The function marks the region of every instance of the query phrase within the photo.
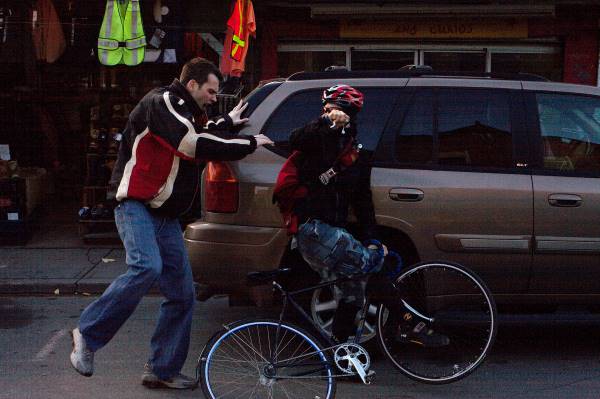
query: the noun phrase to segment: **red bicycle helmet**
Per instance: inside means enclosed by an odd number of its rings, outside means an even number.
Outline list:
[[[364,97],[361,92],[348,85],[340,84],[339,85],[335,85],[323,91],[322,101],[324,105],[328,103],[334,104],[338,106],[347,113],[353,115],[359,112],[363,108]]]

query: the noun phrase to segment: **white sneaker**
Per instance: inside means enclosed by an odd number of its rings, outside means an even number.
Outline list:
[[[76,371],[84,376],[89,377],[93,374],[93,367],[94,353],[86,347],[85,340],[77,327],[71,332],[72,338],[73,349],[70,355],[70,360],[73,367]]]

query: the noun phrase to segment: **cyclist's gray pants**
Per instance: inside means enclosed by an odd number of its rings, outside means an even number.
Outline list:
[[[350,276],[360,273],[366,265],[373,266],[373,270],[379,270],[384,260],[379,250],[369,249],[364,246],[345,229],[331,226],[317,219],[312,219],[300,226],[296,237],[299,250],[302,256],[312,269],[318,272],[325,282],[343,276]],[[362,306],[365,298],[365,282],[360,280],[342,283],[337,289],[341,290],[341,296],[345,302]]]

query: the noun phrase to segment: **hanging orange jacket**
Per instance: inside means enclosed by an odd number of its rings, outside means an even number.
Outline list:
[[[232,14],[227,23],[227,33],[220,66],[221,71],[224,75],[241,76],[245,68],[245,60],[249,46],[249,35],[255,36],[256,28],[255,16],[251,0],[236,0]]]

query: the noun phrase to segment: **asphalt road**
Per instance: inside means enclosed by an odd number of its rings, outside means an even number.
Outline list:
[[[147,297],[110,344],[96,354],[96,372],[92,378],[81,377],[71,368],[68,358],[71,346],[68,331],[76,325],[79,313],[93,297],[0,297],[0,398],[22,399],[31,398],[56,399],[79,398],[93,399],[116,398],[202,398],[201,390],[190,391],[150,390],[140,385],[140,378],[161,299],[157,297]],[[347,382],[338,383],[337,398],[579,398],[600,398],[600,321],[575,322],[571,321],[535,322],[521,319],[502,322],[496,344],[487,362],[471,376],[452,385],[432,386],[414,382],[399,374],[380,356],[375,355],[374,368],[377,372],[377,382],[371,386]],[[184,372],[193,376],[197,359],[205,342],[223,323],[259,314],[264,315],[270,311],[241,307],[229,308],[225,298],[216,298],[204,303],[198,303],[194,321],[192,342]]]

